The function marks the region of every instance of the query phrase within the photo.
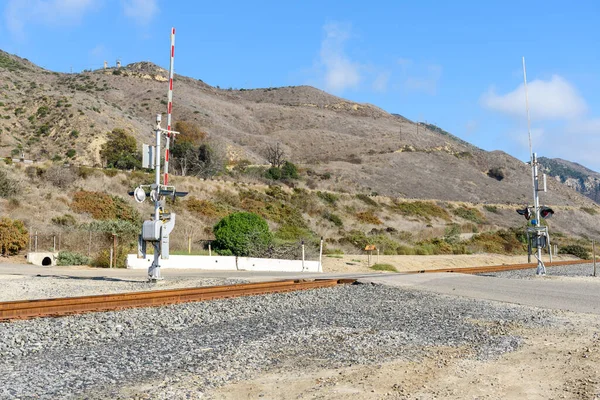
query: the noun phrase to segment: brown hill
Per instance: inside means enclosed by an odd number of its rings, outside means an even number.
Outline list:
[[[310,182],[317,187],[330,190],[370,193],[410,198],[423,198],[481,203],[527,203],[531,196],[529,166],[505,153],[483,151],[434,126],[416,123],[368,104],[353,103],[308,86],[243,90],[221,90],[189,77],[175,76],[174,120],[196,121],[212,139],[224,143],[232,163],[245,159],[255,163],[265,163],[264,152],[269,144],[279,142],[290,160],[319,174],[330,173],[335,179]],[[1,52],[0,60],[0,157],[18,156],[23,150],[27,158],[64,160],[68,151],[75,152],[71,162],[82,165],[101,165],[99,150],[109,130],[120,127],[132,132],[140,142],[150,142],[155,113],[165,111],[167,71],[151,63],[134,63],[120,69],[95,70],[77,74],[63,74],[44,70],[23,59]],[[549,193],[542,198],[543,203],[566,205],[589,205],[590,201],[556,180],[551,181]]]

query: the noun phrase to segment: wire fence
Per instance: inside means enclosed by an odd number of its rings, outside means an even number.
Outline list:
[[[127,254],[137,254],[137,238],[91,230],[74,228],[52,231],[39,231],[34,229],[30,231],[27,248],[29,252],[51,252],[55,253],[68,252],[87,257],[92,265],[104,267],[125,267],[125,261]],[[292,243],[281,243],[260,248],[252,249],[251,257],[297,260],[319,260],[319,243],[306,243],[299,241]],[[170,236],[170,255],[217,255],[213,239],[199,238],[181,232]],[[148,246],[148,252],[152,254],[152,247]]]

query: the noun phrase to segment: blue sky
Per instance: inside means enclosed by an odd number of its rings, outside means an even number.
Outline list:
[[[0,0],[0,48],[28,59],[48,69],[65,72],[102,67],[104,59],[113,65],[118,57],[125,64],[146,59],[167,68],[170,27],[177,28],[175,69],[177,73],[193,77],[222,88],[249,88],[308,84],[354,101],[372,104],[414,120],[431,122],[486,150],[503,150],[523,160],[529,157],[521,58],[526,56],[534,151],[543,156],[564,158],[600,171],[600,50],[600,28],[600,2],[583,0],[570,3],[554,1],[365,1],[224,1],[220,2],[149,0]],[[174,104],[176,108],[177,96],[175,87]]]

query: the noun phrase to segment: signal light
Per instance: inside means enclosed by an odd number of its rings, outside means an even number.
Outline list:
[[[525,216],[525,217],[528,221],[531,217],[531,212],[529,208],[527,207],[523,208],[525,209],[518,209],[516,210],[518,214]]]
[[[540,208],[540,216],[545,219],[552,217],[552,216],[554,213],[554,212],[551,208],[543,206],[543,207]]]

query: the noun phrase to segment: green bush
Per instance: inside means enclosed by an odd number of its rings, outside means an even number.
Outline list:
[[[377,207],[378,205],[379,204],[367,195],[365,194],[356,194],[355,197],[370,206]]]
[[[589,259],[590,257],[588,250],[584,247],[580,245],[574,244],[571,245],[563,246],[559,249],[559,254],[569,254],[585,260]]]
[[[452,210],[452,212],[459,217],[473,222],[479,224],[483,223],[485,219],[481,212],[475,208],[471,208],[464,206]]]
[[[263,218],[256,214],[245,212],[237,212],[229,215],[220,220],[213,228],[213,232],[215,237],[214,246],[216,250],[222,251],[227,250],[231,251],[233,255],[240,256],[250,256],[262,251],[272,243],[272,236],[267,223]]]
[[[276,167],[270,167],[265,173],[266,178],[273,180],[280,180],[282,177],[282,172],[280,168]]]
[[[57,265],[61,266],[80,265],[89,265],[91,262],[91,258],[88,257],[75,252],[64,251],[60,251],[58,257],[57,261]]]
[[[281,178],[284,179],[298,179],[299,177],[298,169],[297,169],[296,165],[288,161],[286,161],[282,167],[281,170]]]
[[[100,155],[105,161],[107,167],[111,168],[124,169],[128,170],[141,167],[141,156],[137,148],[137,141],[133,136],[127,133],[124,129],[117,128],[110,132],[109,131],[107,142],[101,146]]]
[[[450,217],[446,210],[434,203],[422,201],[415,201],[411,202],[397,202],[392,208],[403,215],[408,216],[414,216],[423,218],[426,220],[430,220],[430,218],[439,218],[450,222]]]
[[[28,231],[27,230],[22,222],[18,220],[12,220],[6,217],[0,218],[0,254],[5,256],[8,255],[12,255],[16,254],[27,245],[29,237]]]
[[[0,169],[0,197],[7,198],[18,195],[20,193],[20,189],[17,181],[9,178],[4,170]]]
[[[64,214],[63,216],[59,216],[51,218],[51,222],[56,225],[66,227],[75,226],[77,223],[76,219],[71,215],[69,214]]]
[[[343,227],[343,222],[341,218],[337,215],[326,211],[323,214],[323,218],[331,222],[336,226],[339,227]]]
[[[339,198],[338,196],[332,193],[328,192],[324,192],[318,191],[317,196],[327,203],[331,205],[335,205],[335,204]]]
[[[397,269],[397,268],[390,264],[385,264],[381,263],[379,264],[375,264],[369,268],[373,269],[371,270],[381,271],[394,272],[398,272]]]
[[[484,205],[483,208],[487,211],[493,213],[499,213],[498,208],[495,206],[488,205]]]

